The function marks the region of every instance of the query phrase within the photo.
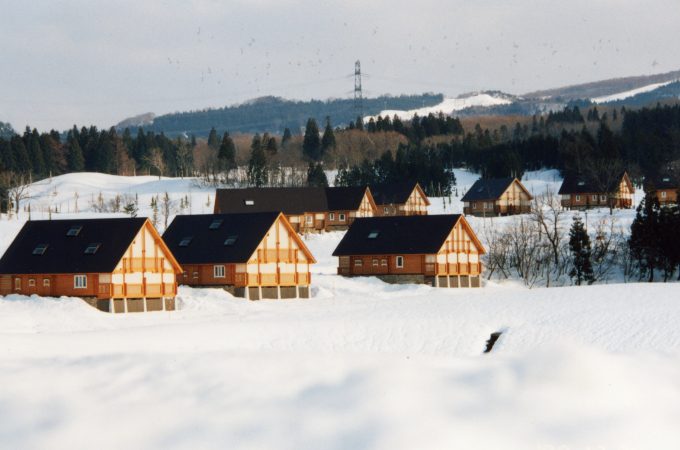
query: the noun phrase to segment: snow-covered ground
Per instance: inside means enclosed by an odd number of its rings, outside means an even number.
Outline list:
[[[403,120],[409,120],[416,114],[420,117],[428,116],[431,113],[436,115],[441,112],[447,115],[466,108],[476,106],[490,106],[510,104],[511,100],[494,96],[487,93],[480,93],[478,94],[468,95],[455,98],[444,98],[442,102],[433,106],[420,108],[406,111],[402,110],[384,110],[377,114],[383,117],[389,116],[391,118],[396,115]],[[369,116],[364,119],[364,123],[372,118],[377,118],[377,116]]]
[[[680,449],[680,284],[617,284],[528,290],[516,282],[493,283],[476,290],[447,290],[415,285],[393,286],[371,278],[347,279],[335,275],[336,261],[330,254],[343,234],[336,232],[304,237],[319,262],[313,269],[313,298],[305,300],[247,302],[219,290],[180,288],[178,311],[114,316],[99,312],[78,299],[11,296],[0,300],[0,448],[17,449],[69,448],[250,449]],[[147,213],[151,196],[167,192],[177,200],[192,193],[194,212],[208,211],[207,196],[215,193],[189,180],[121,179],[93,174],[55,177],[51,183],[33,191],[31,202],[59,202],[61,212],[77,191],[80,199],[118,194],[139,195],[141,213]],[[459,193],[450,199],[433,199],[432,212],[460,212],[460,195],[477,179],[474,174],[456,170]],[[524,179],[530,190],[560,187],[555,172],[528,173]],[[23,220],[1,220],[0,251],[7,247]],[[504,332],[490,354],[481,354],[490,333]],[[473,226],[501,226],[507,219],[475,219]],[[84,203],[77,214],[95,215]]]

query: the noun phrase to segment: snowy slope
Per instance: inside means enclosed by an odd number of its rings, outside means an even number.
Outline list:
[[[480,290],[447,290],[415,285],[392,286],[371,278],[346,279],[335,275],[337,261],[330,254],[342,237],[341,231],[304,237],[319,262],[313,269],[313,298],[306,300],[248,302],[216,289],[179,288],[178,311],[114,316],[97,311],[78,299],[8,296],[0,301],[0,448],[200,449],[480,449],[617,448],[666,450],[680,448],[680,330],[680,284],[617,284],[528,290],[516,282],[488,283]],[[137,195],[145,215],[151,196],[168,192],[176,200],[191,195],[194,211],[208,210],[206,198],[215,194],[195,181],[142,177],[127,179],[96,174],[79,174],[55,178],[32,187],[31,215],[44,214],[37,205],[59,205],[60,216],[94,216],[86,200],[75,214],[72,194],[77,191],[81,200],[99,196]],[[461,212],[460,198],[478,176],[457,170],[458,196],[433,199],[432,212]],[[556,171],[527,172],[524,182],[533,193],[560,186]],[[20,220],[0,220],[0,252],[4,250],[28,215],[22,211]],[[502,226],[513,218],[471,219],[474,227]],[[491,354],[481,353],[491,332],[504,331]],[[628,221],[632,212],[618,212],[620,221]]]
[[[678,80],[673,80],[665,82],[652,84],[631,90],[623,92],[591,99],[592,102],[597,103],[605,103],[613,101],[621,100],[632,97],[638,94],[654,91],[654,90],[672,83]]]
[[[377,114],[383,117],[388,116],[391,118],[396,115],[403,120],[409,120],[416,114],[420,117],[426,116],[432,113],[436,115],[441,112],[448,115],[455,111],[461,110],[473,106],[490,106],[510,104],[510,100],[503,98],[496,97],[486,93],[480,93],[468,96],[453,98],[446,98],[440,103],[434,106],[405,111],[401,110],[384,110]],[[370,120],[371,116],[364,119],[365,123]],[[375,119],[378,116],[372,116]]]

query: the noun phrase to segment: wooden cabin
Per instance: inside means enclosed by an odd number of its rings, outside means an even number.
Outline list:
[[[674,204],[678,204],[678,193],[680,190],[680,178],[671,173],[672,174],[665,174],[652,180],[645,185],[646,192],[653,194],[657,199],[661,206]]]
[[[462,198],[464,205],[464,213],[468,215],[481,216],[485,217],[492,216],[502,216],[529,213],[531,209],[531,202],[533,197],[519,179],[515,178],[496,178],[494,179],[480,179],[475,182]]]
[[[42,221],[27,221],[0,260],[0,295],[14,294],[48,296],[54,297],[65,296],[80,297],[93,306],[103,311],[118,313],[169,310],[174,310],[177,290],[176,274],[182,271],[173,255],[149,220],[145,218],[107,218]]]
[[[391,183],[370,185],[369,189],[375,201],[377,209],[377,216],[397,216],[420,215],[427,215],[430,202],[424,191],[418,183],[403,182],[405,183]]]
[[[265,212],[255,213],[176,216],[162,237],[178,260],[184,272],[179,278],[181,284],[200,287],[221,287],[235,295],[249,299],[310,298],[310,265],[316,262],[309,250],[282,213]]]
[[[346,230],[356,217],[370,217],[376,215],[377,211],[374,199],[368,187],[284,187],[275,188],[218,189],[216,195],[214,213],[221,214],[281,211],[285,214],[292,227],[299,233],[318,231]]]
[[[374,276],[391,283],[424,283],[439,287],[480,287],[483,267],[480,258],[486,252],[463,215],[429,215],[427,216],[408,216],[382,217],[358,219],[354,222],[332,254],[339,257],[338,274],[345,276]]]
[[[601,187],[601,184],[589,177],[569,175],[565,177],[558,193],[561,197],[561,203],[564,208],[571,209],[583,209],[607,207],[626,209],[633,207],[633,201],[634,187],[626,171],[616,178],[609,186]]]

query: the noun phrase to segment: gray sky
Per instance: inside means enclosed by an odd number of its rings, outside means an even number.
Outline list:
[[[20,131],[27,123],[42,130],[92,124],[106,128],[129,116],[151,111],[155,114],[228,105],[267,94],[297,99],[350,97],[353,86],[354,61],[360,58],[365,76],[363,82],[366,95],[436,92],[453,95],[476,90],[496,89],[516,94],[534,90],[622,76],[649,74],[680,69],[680,47],[677,43],[680,20],[679,0],[520,0],[371,0],[317,1],[297,0],[176,0],[154,1],[135,0],[107,1],[81,0],[0,0],[0,38],[2,53],[0,76],[0,121],[9,121]]]

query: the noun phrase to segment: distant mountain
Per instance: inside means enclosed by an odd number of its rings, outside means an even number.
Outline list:
[[[557,99],[565,101],[585,99],[591,99],[600,97],[609,96],[655,84],[666,83],[680,80],[680,70],[661,74],[618,78],[552,89],[532,92],[522,95],[522,97],[540,99],[544,100],[549,99]]]
[[[262,97],[241,104],[219,108],[168,114],[155,117],[150,123],[141,124],[145,130],[164,133],[171,136],[183,134],[201,136],[207,136],[213,126],[220,133],[227,131],[231,133],[252,133],[259,132],[282,133],[288,127],[294,133],[299,132],[310,117],[315,118],[321,128],[325,124],[325,117],[330,117],[333,126],[347,124],[358,116],[353,99],[340,99],[300,101],[287,100],[276,97]],[[363,99],[363,115],[374,115],[385,109],[405,110],[436,105],[443,101],[443,95],[429,93],[420,95],[385,96]],[[135,122],[141,116],[118,123],[118,128],[141,126]]]
[[[135,128],[142,127],[152,125],[156,116],[151,112],[127,118],[115,125],[116,129]]]

